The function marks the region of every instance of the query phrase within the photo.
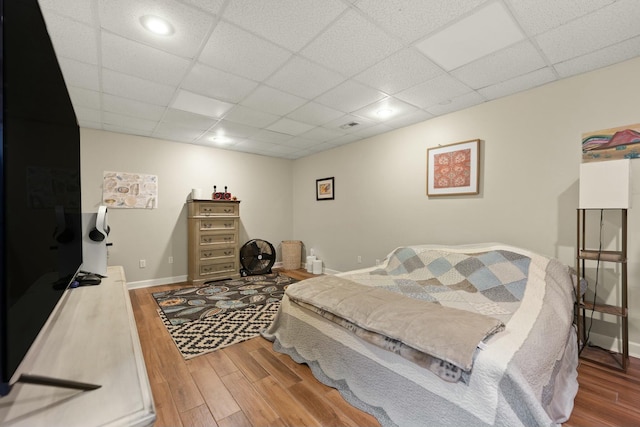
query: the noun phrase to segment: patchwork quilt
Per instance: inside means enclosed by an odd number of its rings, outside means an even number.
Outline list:
[[[339,274],[342,279],[435,305],[461,310],[488,317],[504,324],[504,330],[487,338],[475,352],[472,368],[463,381],[446,382],[438,372],[411,359],[394,344],[386,349],[330,318],[310,306],[297,304],[285,294],[278,316],[262,336],[275,342],[274,348],[291,356],[296,361],[309,364],[317,378],[338,390],[352,404],[376,416],[382,425],[555,425],[569,419],[577,387],[577,340],[573,322],[574,287],[570,270],[558,261],[518,248],[497,244],[454,247],[424,245],[399,248],[389,254],[381,267]],[[305,286],[304,280],[295,286]]]

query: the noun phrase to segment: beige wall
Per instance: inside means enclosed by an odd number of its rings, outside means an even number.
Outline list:
[[[292,239],[292,220],[291,161],[200,146],[89,129],[81,129],[82,189],[83,212],[96,212],[101,202],[103,171],[133,172],[157,175],[159,184],[158,209],[108,209],[108,221],[111,227],[108,265],[123,265],[128,282],[134,286],[167,283],[177,280],[185,280],[187,272],[187,219],[185,202],[192,188],[202,188],[205,195],[212,193],[214,184],[221,190],[225,187],[240,200],[241,227],[240,238],[241,243],[254,238],[263,238],[278,247],[282,240]],[[142,270],[139,266],[139,259],[145,259],[147,267]],[[170,255],[174,261],[173,265],[168,262]]]
[[[557,258],[570,265],[575,265],[576,219],[581,134],[588,131],[620,126],[640,122],[638,103],[640,96],[640,58],[616,66],[557,82],[528,91],[295,161],[293,174],[294,236],[316,251],[329,268],[342,271],[373,265],[397,246],[422,243],[455,244],[486,242],[501,242],[522,247]],[[481,193],[477,196],[438,198],[426,198],[426,148],[477,138],[481,139]],[[632,162],[634,209],[629,211],[629,264],[631,340],[640,344],[640,239],[635,238],[640,230],[640,159]],[[334,175],[336,201],[316,201],[314,190],[315,179]],[[601,288],[601,294],[616,299],[612,291]],[[596,324],[594,334],[607,332]],[[635,343],[633,351],[640,356],[640,346]],[[357,263],[357,256],[362,256],[362,264]]]

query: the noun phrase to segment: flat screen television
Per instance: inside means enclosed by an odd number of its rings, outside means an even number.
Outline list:
[[[7,395],[18,374],[21,363],[82,264],[82,246],[79,126],[37,0],[0,0],[1,21],[0,54],[2,84],[1,93],[2,109],[0,119],[1,135],[0,172],[0,395]]]

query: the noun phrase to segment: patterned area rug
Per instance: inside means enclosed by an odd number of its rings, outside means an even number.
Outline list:
[[[221,281],[202,286],[184,288],[152,294],[159,306],[158,312],[161,319],[183,357],[189,359],[258,336],[260,332],[271,324],[277,313],[286,288],[297,280],[277,273],[264,275],[250,276],[235,280]]]
[[[249,276],[234,280],[220,281],[203,286],[182,288],[169,291],[157,292],[152,294],[170,324],[177,325],[227,313],[252,306],[268,304],[280,301],[287,287],[297,280],[277,273]]]
[[[159,308],[158,312],[165,326],[183,357],[187,360],[252,338],[259,335],[261,331],[271,324],[280,306],[280,301],[272,303],[259,305],[204,318],[204,319],[176,325],[172,325]]]

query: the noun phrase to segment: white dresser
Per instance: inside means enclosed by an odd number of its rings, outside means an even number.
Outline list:
[[[123,270],[119,267],[108,267],[107,276],[100,285],[80,287],[66,291],[52,317],[43,330],[35,344],[35,351],[30,351],[21,368],[21,373],[45,376],[101,385],[97,390],[86,391],[19,383],[14,385],[9,395],[0,398],[0,426],[52,427],[57,426],[71,427],[104,426],[151,426],[156,418],[152,396]]]

